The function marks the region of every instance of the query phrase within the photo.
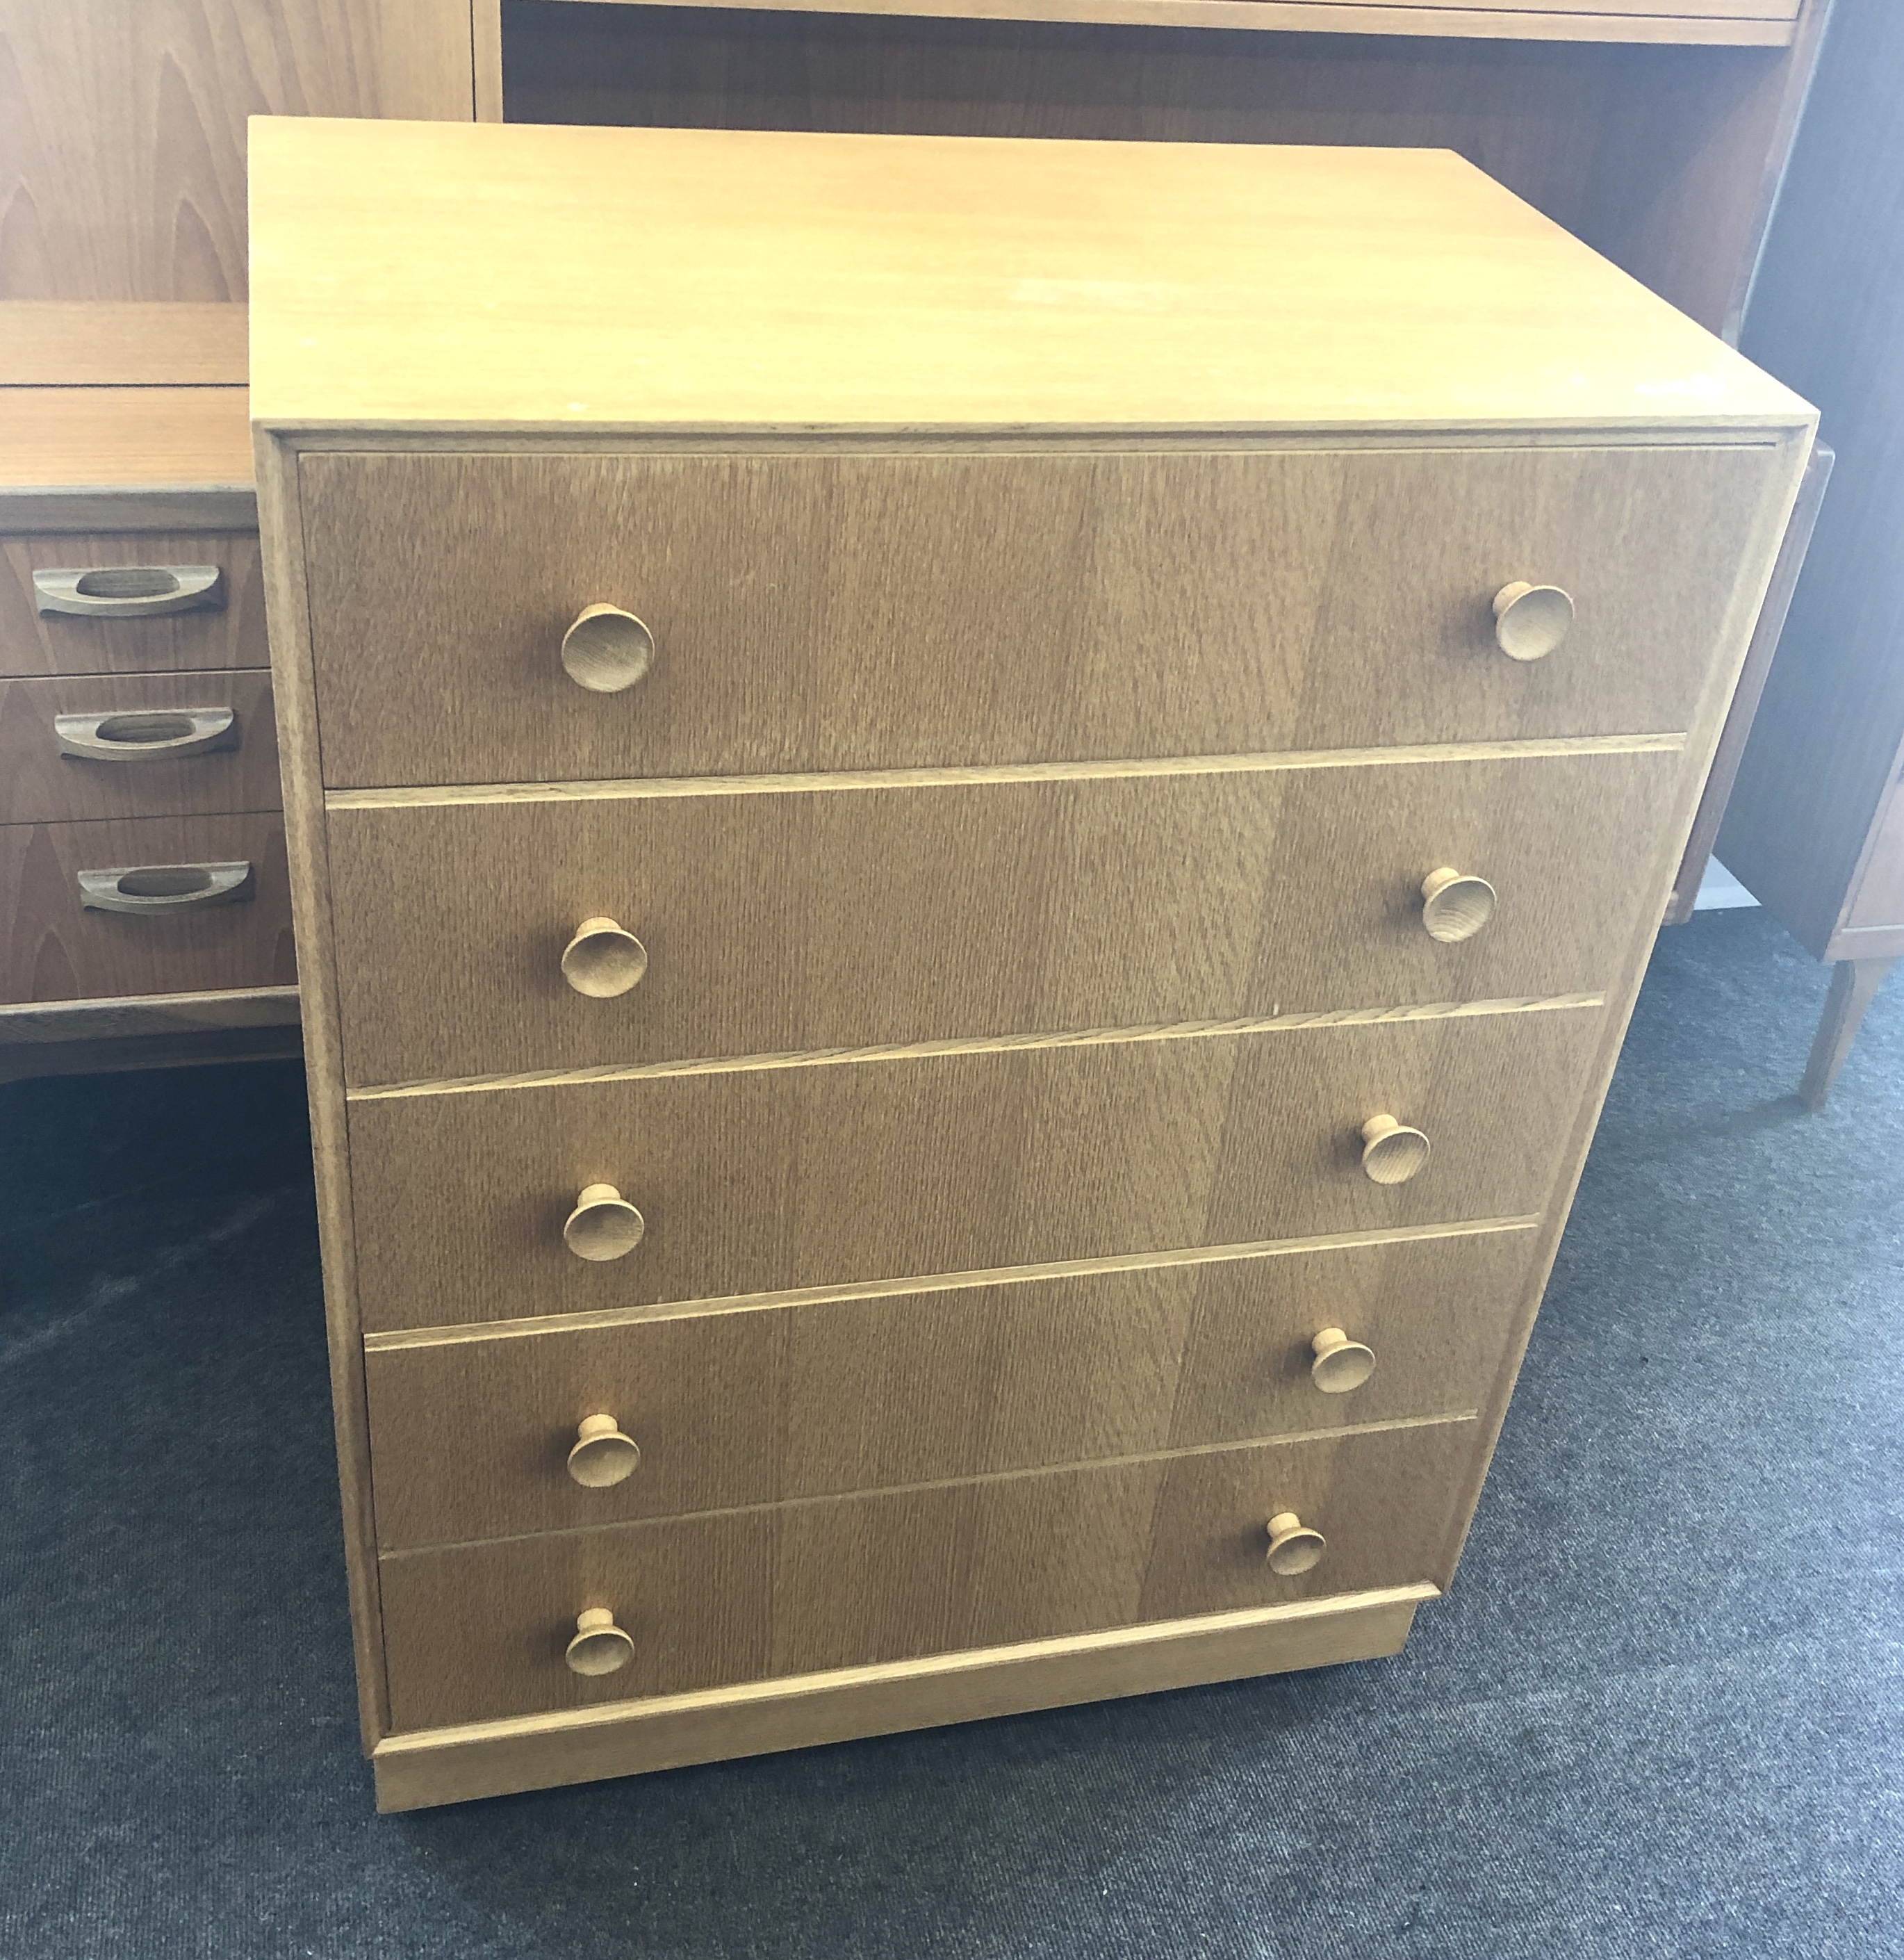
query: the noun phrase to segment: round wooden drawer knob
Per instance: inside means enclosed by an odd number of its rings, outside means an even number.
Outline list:
[[[647,969],[648,956],[643,943],[610,918],[596,917],[582,921],[561,955],[561,971],[568,985],[580,994],[594,998],[610,998],[628,992],[641,981]]]
[[[1466,940],[1479,934],[1491,921],[1496,908],[1496,893],[1486,880],[1461,873],[1449,867],[1431,871],[1421,886],[1423,925],[1431,938],[1448,944]]]
[[[567,1469],[573,1481],[587,1488],[604,1488],[618,1484],[632,1475],[640,1461],[640,1450],[634,1441],[621,1431],[615,1417],[604,1414],[587,1417],[579,1424],[577,1440],[567,1456]]]
[[[640,681],[649,670],[655,654],[655,639],[647,626],[634,615],[607,603],[594,603],[584,608],[565,632],[560,648],[562,666],[573,680],[590,691],[607,693],[621,691]]]
[[[1360,1163],[1366,1175],[1378,1184],[1396,1185],[1412,1179],[1426,1164],[1430,1152],[1429,1138],[1420,1130],[1401,1124],[1391,1115],[1381,1114],[1370,1118],[1362,1128],[1362,1149]]]
[[[564,1656],[569,1669],[580,1676],[594,1677],[614,1673],[626,1665],[634,1655],[633,1638],[615,1624],[612,1610],[598,1608],[585,1610],[577,1617],[577,1631],[567,1646]]]
[[[1523,662],[1537,661],[1555,651],[1564,641],[1575,621],[1575,606],[1572,597],[1560,587],[1517,581],[1502,587],[1492,600],[1497,644],[1508,658]]]
[[[640,1242],[646,1223],[639,1209],[623,1198],[616,1187],[608,1184],[593,1184],[582,1189],[564,1226],[563,1236],[568,1249],[579,1257],[593,1262],[605,1262],[623,1257]]]
[[[1318,1564],[1326,1548],[1326,1540],[1320,1532],[1302,1525],[1296,1513],[1283,1512],[1270,1519],[1267,1527],[1270,1539],[1267,1561],[1271,1570],[1280,1576],[1297,1576],[1311,1570]]]
[[[1374,1373],[1377,1360],[1372,1348],[1351,1339],[1342,1328],[1332,1327],[1318,1332],[1311,1343],[1314,1358],[1309,1371],[1314,1386],[1326,1394],[1347,1393],[1362,1386]]]

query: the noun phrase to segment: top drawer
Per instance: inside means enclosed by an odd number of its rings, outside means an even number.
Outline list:
[[[1712,669],[1760,500],[1783,479],[1775,448],[738,455],[322,454],[299,466],[326,781],[351,788],[806,771],[1334,748],[1686,729]],[[656,649],[645,676],[618,692],[593,692],[569,679],[559,657],[564,629],[595,603],[639,615]],[[1495,642],[1493,596],[1521,581],[1565,588],[1578,617],[1559,650],[1530,662],[1506,658]]]
[[[0,541],[0,676],[139,674],[205,670],[262,669],[269,664],[259,542],[256,534],[160,533],[25,535]],[[83,574],[78,581],[47,577],[62,571]],[[52,610],[35,575],[55,595]],[[121,575],[86,581],[86,572]]]

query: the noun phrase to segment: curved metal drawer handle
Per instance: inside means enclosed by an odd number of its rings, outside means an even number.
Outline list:
[[[253,866],[247,861],[187,864],[83,870],[76,873],[83,908],[132,914],[147,914],[248,902],[255,896]]]
[[[222,569],[216,565],[170,565],[161,566],[36,569],[32,576],[39,612],[103,618],[140,618],[224,608],[225,597]]]
[[[60,754],[69,757],[122,763],[186,757],[237,749],[240,740],[236,710],[227,706],[56,714],[52,724]]]

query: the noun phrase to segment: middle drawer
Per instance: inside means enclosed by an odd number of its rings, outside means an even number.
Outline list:
[[[1486,1402],[1532,1278],[1540,1237],[1525,1228],[847,1299],[369,1352],[366,1364],[378,1543],[385,1551],[493,1538],[1473,1411]]]
[[[860,1061],[697,1069],[545,1087],[355,1097],[349,1116],[359,1300],[367,1331],[465,1323],[1434,1223],[1530,1215],[1542,1209],[1604,1024],[1597,1007],[1406,1019]],[[1364,1125],[1380,1115],[1419,1129],[1429,1155],[1407,1181],[1374,1182],[1362,1162]],[[613,1185],[646,1225],[631,1242],[632,1217],[586,1188]]]
[[[333,809],[329,827],[346,1075],[353,1084],[1202,1020],[1422,1002],[1534,997],[1597,988],[1624,953],[1651,886],[1645,866],[1680,775],[1677,750],[1198,774],[635,797],[618,800]],[[564,951],[585,919],[612,919],[641,945],[646,969],[617,996],[589,997],[564,978]],[[1444,867],[1491,884],[1494,916],[1458,942],[1432,937],[1423,915],[1423,878]]]

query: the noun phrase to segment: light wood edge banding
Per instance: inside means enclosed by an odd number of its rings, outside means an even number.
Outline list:
[[[321,784],[322,768],[296,457],[262,430],[253,435],[262,525],[262,553],[272,644],[274,698],[282,772],[284,814],[297,947],[335,1430],[362,1739],[367,1754],[389,1728],[389,1713],[377,1561],[361,1322],[357,1284],[340,1017]]]
[[[0,1045],[188,1032],[234,1028],[296,1026],[300,1020],[300,996],[297,987],[273,987],[0,1005]]]
[[[1131,1272],[1448,1238],[1536,1230],[1543,1221],[1541,1214],[1520,1217],[1344,1232],[1286,1239],[1180,1249],[1157,1252],[1047,1262],[1019,1267],[899,1277],[828,1287],[787,1289],[689,1301],[672,1301],[560,1315],[370,1332],[363,1338],[366,1352],[374,1353],[614,1328],[655,1321],[906,1297],[920,1293]]]
[[[1420,745],[1413,746],[1187,756],[705,777],[330,790],[325,797],[330,811],[532,803],[630,800],[693,797],[802,794],[840,791],[971,787],[990,784],[1257,773],[1469,762],[1528,760],[1582,756],[1679,752],[1686,746],[1683,733],[1645,733]],[[1222,0],[1222,4],[1254,4],[1254,0]]]
[[[682,1060],[361,1087],[347,1092],[350,1102],[364,1102],[421,1096],[580,1086],[600,1083],[928,1059],[955,1056],[1296,1032],[1310,1029],[1600,1010],[1606,1004],[1603,994],[1589,993],[1531,998],[1330,1010],[1234,1020],[964,1038],[845,1049]]]
[[[1009,1714],[1387,1655],[1402,1650],[1419,1603],[1438,1596],[1438,1588],[1425,1583],[1316,1600],[795,1676],[555,1713],[490,1721],[386,1737],[373,1753],[379,1807],[386,1812]]]
[[[1093,24],[1171,26],[1243,31],[1409,36],[1419,37],[1783,48],[1794,40],[1797,23],[1791,14],[1635,15],[1581,7],[1578,11],[1380,3],[1380,0],[720,0],[720,4],[745,10]],[[665,5],[675,0],[610,0],[610,4]]]

